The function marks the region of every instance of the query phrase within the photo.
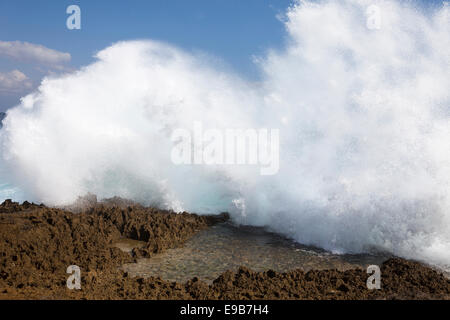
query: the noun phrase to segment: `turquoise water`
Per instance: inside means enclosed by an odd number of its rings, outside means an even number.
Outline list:
[[[26,200],[24,195],[22,191],[18,188],[8,183],[1,183],[0,181],[0,202],[2,202],[7,199],[11,199],[15,201],[22,202]]]

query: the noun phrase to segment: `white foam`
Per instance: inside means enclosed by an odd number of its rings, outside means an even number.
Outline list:
[[[255,225],[266,225],[303,243],[316,245],[338,252],[364,252],[376,247],[405,257],[422,259],[439,264],[450,264],[450,36],[450,23],[444,9],[425,14],[409,5],[391,1],[375,1],[381,10],[380,30],[369,30],[366,25],[366,9],[374,1],[338,0],[313,3],[304,0],[288,10],[286,23],[288,42],[285,48],[258,59],[263,75],[259,87],[218,67],[206,60],[168,45],[152,41],[134,41],[117,43],[99,52],[97,61],[75,73],[44,80],[37,91],[23,99],[21,104],[9,111],[1,133],[3,165],[9,171],[8,179],[23,191],[28,200],[54,204],[65,204],[88,192],[104,197],[119,196],[176,210],[187,210],[202,213],[229,211],[237,222]],[[242,166],[175,166],[170,160],[172,131],[177,128],[191,128],[195,120],[211,128],[280,128],[280,172],[274,176],[260,176],[257,168]]]

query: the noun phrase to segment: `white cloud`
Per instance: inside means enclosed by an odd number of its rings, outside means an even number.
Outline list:
[[[49,66],[59,67],[63,64],[69,62],[71,59],[71,54],[62,52],[48,48],[42,45],[25,42],[17,41],[0,41],[0,56],[5,56],[19,61],[32,62],[43,64]]]
[[[32,88],[32,82],[25,74],[18,70],[14,70],[6,73],[0,73],[0,92],[15,93],[21,92],[28,89],[28,90]]]

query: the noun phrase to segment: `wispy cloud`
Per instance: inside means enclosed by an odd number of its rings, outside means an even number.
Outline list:
[[[19,93],[32,88],[32,82],[25,74],[18,70],[14,70],[9,72],[5,73],[0,72],[0,93]]]
[[[11,58],[18,61],[36,63],[43,64],[47,66],[58,68],[71,60],[71,54],[51,49],[39,44],[34,44],[26,42],[16,41],[0,41],[0,56]]]

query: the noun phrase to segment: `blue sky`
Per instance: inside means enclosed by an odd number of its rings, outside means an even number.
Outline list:
[[[112,1],[94,0],[71,1],[61,0],[50,1],[20,0],[1,0],[0,5],[0,41],[24,41],[40,45],[62,52],[70,53],[72,59],[65,66],[75,68],[90,63],[95,52],[119,40],[138,39],[144,38],[162,40],[189,50],[201,50],[220,58],[231,68],[250,77],[255,77],[256,68],[252,63],[252,56],[264,53],[267,48],[282,46],[284,34],[284,25],[277,19],[277,15],[283,13],[292,0],[129,0]],[[33,82],[33,88],[47,71],[32,62],[16,61],[0,56],[0,71],[5,73],[17,69],[27,75]],[[72,4],[77,4],[81,9],[82,30],[67,30],[66,25],[66,8]],[[21,93],[8,94],[0,91],[0,111],[16,104]]]
[[[29,56],[14,57],[0,54],[0,81],[7,81],[3,88],[0,82],[0,112],[16,104],[22,96],[37,86],[43,76],[50,73],[73,69],[91,62],[95,52],[119,40],[138,39],[144,38],[162,40],[188,50],[200,50],[220,58],[231,68],[249,78],[257,78],[257,70],[252,61],[253,55],[262,55],[267,49],[281,47],[285,38],[284,26],[276,16],[284,13],[293,0],[38,0],[1,0],[0,5],[0,41],[7,43],[17,41],[26,42],[54,50],[52,59],[44,63]],[[73,3],[81,7],[82,30],[67,30],[66,25],[66,8]],[[441,4],[440,0],[418,2],[423,4],[432,5]],[[57,53],[70,53],[70,59]],[[20,84],[20,88],[12,88],[16,83]],[[27,49],[40,51],[33,47]]]

